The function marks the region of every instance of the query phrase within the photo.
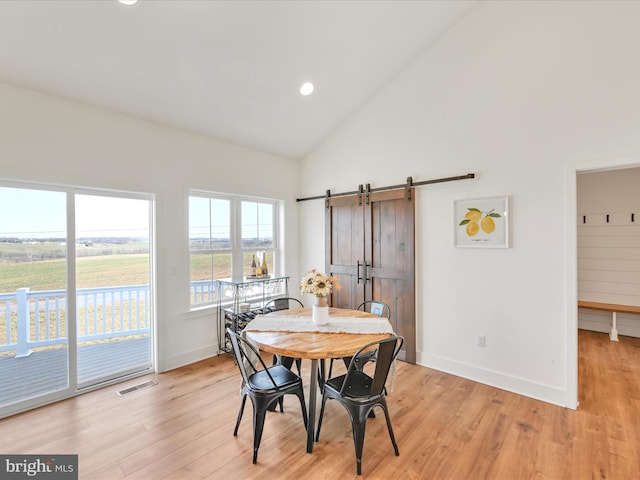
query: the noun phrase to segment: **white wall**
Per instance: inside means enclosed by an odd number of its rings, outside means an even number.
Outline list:
[[[190,188],[282,199],[287,222],[284,226],[286,251],[284,262],[287,271],[298,271],[296,191],[298,187],[298,162],[221,142],[205,137],[6,85],[0,84],[0,178],[109,189],[152,193],[156,195],[157,259],[157,328],[159,351],[158,368],[162,371],[217,354],[217,343],[214,310],[195,313],[188,313],[189,265],[187,235],[187,193]]]
[[[634,162],[633,155],[640,151],[640,63],[636,61],[640,35],[640,2],[498,2],[488,1],[477,6],[337,130],[302,162],[301,180],[309,196],[323,193],[328,187],[337,192],[356,189],[358,184],[370,182],[373,187],[402,183],[410,175],[417,181],[475,172],[477,179],[419,188],[416,203],[418,363],[557,404],[575,407],[577,403],[575,192],[576,171]],[[453,203],[456,199],[509,195],[511,199],[511,249],[456,249],[453,245]],[[301,269],[323,266],[323,201],[301,203]],[[486,335],[486,348],[474,346],[478,334]]]

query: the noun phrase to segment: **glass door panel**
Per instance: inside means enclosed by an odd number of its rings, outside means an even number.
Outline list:
[[[63,192],[0,186],[0,379],[0,413],[6,407],[69,388],[69,341],[67,299],[67,194]]]
[[[75,197],[76,215],[76,260],[78,385],[83,387],[135,372],[151,369],[152,364],[151,334],[152,316],[150,287],[151,271],[151,201],[147,198],[129,198],[77,193]]]

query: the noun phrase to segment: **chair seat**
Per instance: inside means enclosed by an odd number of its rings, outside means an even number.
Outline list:
[[[369,399],[371,398],[371,389],[373,381],[373,378],[361,371],[356,371],[350,376],[349,383],[345,388],[343,392],[343,396],[351,398],[356,398],[361,397]],[[342,388],[346,375],[346,374],[328,380],[325,384],[325,387],[328,387],[335,391],[335,394],[338,395]]]
[[[285,388],[289,386],[294,385],[300,381],[300,377],[287,368],[281,365],[275,365],[267,369],[271,375],[275,383],[278,388]],[[267,373],[266,370],[261,370],[249,376],[249,383],[252,389],[259,391],[273,391],[274,385]]]

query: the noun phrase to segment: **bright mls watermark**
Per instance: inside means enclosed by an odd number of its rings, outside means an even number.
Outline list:
[[[78,455],[4,455],[0,454],[0,480],[46,479],[49,480],[78,480]]]

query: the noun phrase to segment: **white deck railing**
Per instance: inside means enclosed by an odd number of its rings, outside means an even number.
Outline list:
[[[0,293],[0,351],[16,351],[16,357],[28,356],[32,348],[67,344],[67,299],[66,290],[31,291],[26,287],[11,293]],[[127,286],[78,289],[76,297],[76,333],[78,343],[128,336],[150,334],[150,322],[149,285]],[[202,303],[211,302],[215,294],[209,281],[191,283],[191,295]]]
[[[67,344],[67,301],[66,290],[31,291],[27,288],[22,288],[13,293],[0,293],[0,319],[2,331],[0,335],[0,351],[16,351],[16,357],[29,355],[32,348]],[[148,334],[150,330],[149,309],[149,285],[131,286],[78,289],[76,299],[77,339],[82,342],[125,336]]]

